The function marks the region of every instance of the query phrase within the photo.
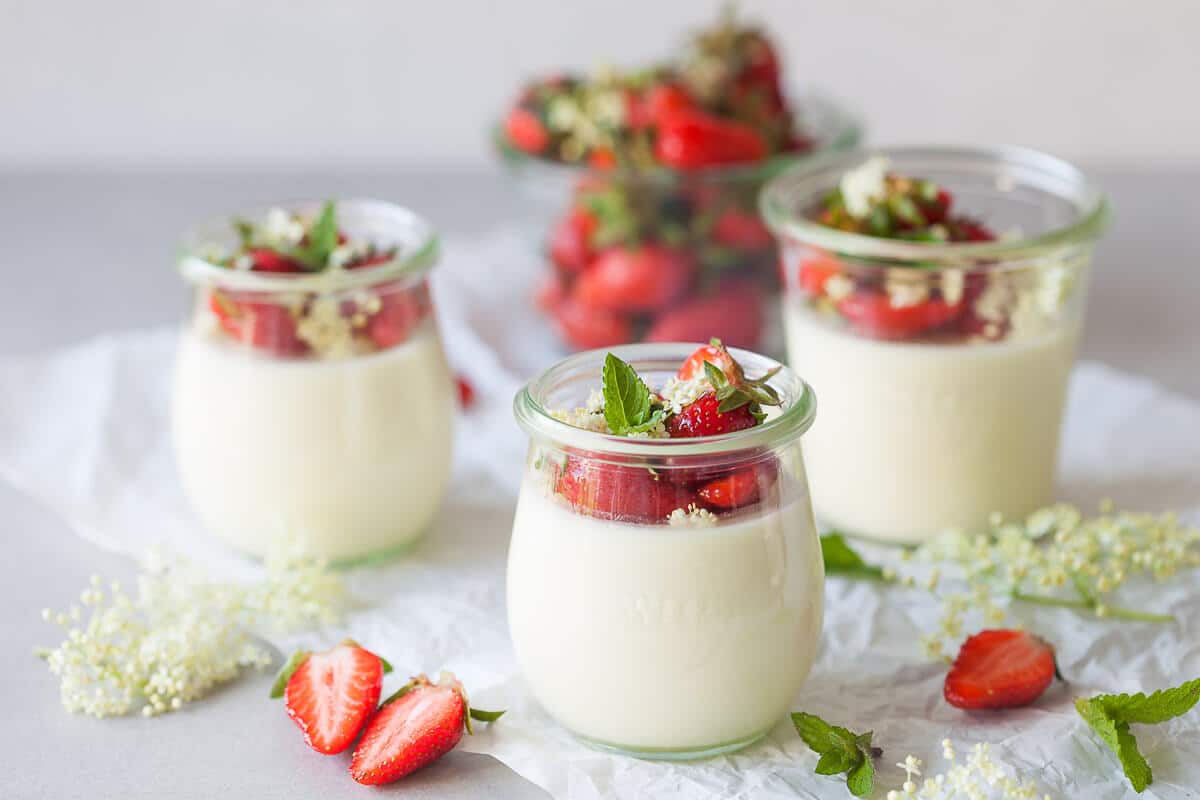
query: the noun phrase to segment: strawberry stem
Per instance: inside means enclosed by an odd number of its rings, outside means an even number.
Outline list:
[[[1040,605],[1085,610],[1094,612],[1103,605],[1093,598],[1074,600],[1058,597],[1025,593],[1018,590],[1012,593],[1012,598],[1017,601]],[[1175,616],[1168,614],[1159,614],[1120,607],[1104,605],[1104,616],[1119,620],[1161,623],[1175,622]]]

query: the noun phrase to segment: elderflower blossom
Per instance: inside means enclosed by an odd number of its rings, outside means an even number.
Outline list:
[[[1050,795],[1041,793],[1033,781],[1017,779],[1006,765],[993,759],[988,743],[980,743],[973,746],[968,757],[961,762],[957,761],[953,743],[945,738],[942,742],[943,757],[952,764],[947,771],[928,777],[919,788],[913,778],[921,776],[922,760],[910,755],[896,765],[905,770],[905,780],[901,788],[886,792],[886,800],[955,800],[962,797],[971,800],[1054,800]]]
[[[101,717],[130,714],[138,709],[147,717],[178,709],[235,677],[245,667],[263,669],[272,661],[269,651],[251,637],[255,629],[286,631],[334,620],[344,590],[341,577],[329,571],[325,563],[290,551],[268,556],[263,580],[250,584],[212,581],[183,562],[168,563],[152,554],[138,577],[136,594],[126,593],[117,581],[105,588],[97,575],[65,614],[43,611],[43,617],[65,628],[66,637],[57,647],[39,652],[60,682],[60,697],[67,711]]]
[[[1062,503],[1035,511],[1022,522],[1005,520],[1001,514],[992,514],[989,531],[978,535],[953,530],[934,538],[916,550],[916,557],[935,566],[923,586],[935,592],[943,579],[943,567],[953,567],[966,584],[968,595],[959,591],[942,595],[943,611],[938,630],[920,638],[924,650],[930,658],[944,658],[948,644],[962,635],[964,615],[970,610],[980,615],[987,626],[1005,622],[1007,602],[1013,600],[1082,609],[1102,618],[1167,621],[1168,616],[1123,608],[1112,602],[1111,595],[1135,575],[1162,582],[1176,575],[1181,570],[1200,566],[1200,529],[1183,525],[1174,513],[1157,514],[1113,511],[1111,500],[1104,502],[1096,516],[1087,517],[1076,507]]]

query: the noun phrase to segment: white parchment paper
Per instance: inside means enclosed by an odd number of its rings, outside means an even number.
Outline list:
[[[474,243],[450,242],[435,281],[440,320],[451,360],[477,386],[479,404],[459,421],[454,479],[441,516],[427,540],[407,560],[350,574],[353,593],[367,602],[335,629],[275,643],[286,651],[301,640],[314,646],[350,635],[387,656],[398,669],[388,680],[400,684],[408,673],[449,669],[459,673],[479,705],[509,709],[502,721],[465,738],[462,747],[493,755],[558,798],[844,798],[845,781],[813,775],[816,760],[785,721],[765,741],[741,753],[687,765],[646,762],[596,752],[577,743],[539,710],[515,670],[504,614],[504,561],[525,443],[511,416],[511,400],[522,380],[557,357],[556,347],[527,300],[530,255],[522,242],[502,233]],[[1176,625],[1104,622],[1059,609],[1017,609],[1017,618],[1055,642],[1068,684],[1056,683],[1035,707],[993,714],[967,714],[940,699],[945,666],[925,659],[916,638],[936,626],[940,605],[926,592],[833,578],[828,581],[824,635],[813,673],[794,705],[856,730],[872,729],[885,751],[879,784],[894,788],[904,779],[893,763],[910,752],[926,760],[926,772],[942,770],[940,740],[952,737],[964,754],[970,742],[990,741],[994,755],[1056,797],[1109,799],[1135,797],[1112,756],[1074,713],[1072,697],[1100,691],[1152,690],[1200,676],[1200,583],[1195,573],[1165,587],[1133,587],[1121,597],[1126,604],[1174,612]],[[79,535],[104,548],[137,555],[158,544],[234,575],[252,575],[257,568],[209,539],[194,520],[178,487],[167,431],[170,374],[177,333],[171,328],[112,334],[49,355],[0,360],[0,476],[60,514]],[[1064,444],[1061,496],[1091,509],[1104,496],[1129,509],[1181,511],[1200,520],[1200,405],[1166,392],[1148,381],[1095,364],[1082,364],[1073,376]],[[1136,731],[1156,780],[1141,798],[1200,797],[1200,711],[1169,723]]]

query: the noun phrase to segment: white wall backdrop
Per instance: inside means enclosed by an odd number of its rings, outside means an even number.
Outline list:
[[[0,165],[21,167],[161,163],[178,164],[487,163],[484,127],[525,75],[548,69],[630,63],[670,51],[685,31],[714,15],[720,0],[506,0],[500,3],[459,0],[208,0],[199,3],[162,0],[0,0]],[[874,141],[1016,142],[1095,162],[1200,161],[1200,1],[1186,0],[744,0],[743,13],[766,22],[781,41],[792,81],[822,85],[867,116]]]

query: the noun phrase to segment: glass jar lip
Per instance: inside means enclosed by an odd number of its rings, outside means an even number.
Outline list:
[[[325,201],[307,200],[277,203],[244,209],[194,226],[184,235],[178,266],[180,274],[192,285],[215,286],[240,291],[325,293],[376,285],[387,280],[406,279],[406,286],[415,283],[427,276],[438,260],[439,240],[432,226],[426,219],[405,207],[384,201],[369,199],[341,199],[336,201],[339,214],[363,219],[394,234],[397,255],[387,261],[353,270],[329,269],[312,273],[276,273],[229,269],[201,256],[200,251],[204,245],[221,241],[231,231],[230,220],[234,217],[261,219],[271,208],[282,208],[295,213],[310,215],[317,214]]]
[[[651,359],[678,365],[701,345],[697,343],[664,343],[656,342],[597,349],[575,354],[558,362],[525,384],[514,397],[514,414],[521,427],[532,437],[541,437],[561,445],[586,451],[594,455],[649,456],[660,457],[723,454],[779,446],[800,437],[810,428],[815,418],[817,399],[812,387],[788,367],[773,359],[747,350],[730,347],[730,351],[749,374],[760,374],[776,367],[781,368],[770,383],[795,398],[778,415],[770,417],[761,425],[727,434],[689,438],[633,438],[592,431],[577,427],[554,417],[535,397],[539,390],[552,386],[560,379],[586,365],[593,365],[597,388],[603,359],[610,351],[629,363]]]
[[[1095,241],[1107,227],[1112,213],[1107,197],[1076,165],[1038,150],[1016,146],[970,147],[946,146],[922,146],[861,149],[826,155],[798,165],[775,178],[764,187],[759,199],[760,213],[777,237],[799,241],[847,257],[878,260],[880,264],[862,263],[863,267],[876,266],[881,269],[911,266],[929,270],[930,266],[959,267],[968,265],[976,269],[1009,269],[1063,247]],[[939,159],[966,164],[982,162],[1005,169],[1077,206],[1079,217],[1070,223],[1033,236],[1006,238],[985,242],[933,243],[882,238],[826,227],[800,213],[833,188],[841,174],[875,155],[893,160],[916,159]]]
[[[624,168],[599,169],[583,164],[561,162],[531,154],[513,147],[504,136],[503,117],[492,126],[493,147],[509,167],[547,176],[568,177],[578,180],[589,178],[610,181],[616,179],[648,185],[672,185],[681,181],[758,181],[770,179],[799,163],[828,154],[849,150],[859,145],[865,128],[859,117],[826,94],[815,90],[797,92],[797,107],[802,115],[805,108],[818,108],[832,118],[831,130],[817,141],[813,149],[802,153],[781,153],[759,162],[714,166],[691,170],[680,170],[663,167],[647,170],[636,170]]]

